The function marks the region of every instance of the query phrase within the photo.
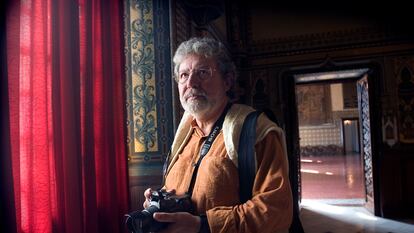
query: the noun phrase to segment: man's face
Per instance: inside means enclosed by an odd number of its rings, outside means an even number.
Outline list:
[[[178,84],[180,99],[180,101],[184,109],[194,115],[202,115],[216,110],[216,108],[220,106],[222,102],[227,101],[226,92],[230,89],[230,84],[227,80],[223,78],[217,66],[216,61],[212,58],[206,58],[199,55],[191,54],[186,57],[180,65],[178,73]],[[181,75],[181,81],[179,80]]]

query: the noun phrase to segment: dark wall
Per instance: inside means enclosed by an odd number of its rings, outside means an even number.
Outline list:
[[[414,103],[414,89],[409,86],[414,84],[414,39],[404,6],[392,6],[375,10],[370,6],[361,6],[345,5],[340,8],[329,5],[296,9],[289,6],[275,7],[258,3],[242,6],[244,14],[237,19],[245,22],[244,35],[239,38],[245,38],[244,47],[235,47],[247,66],[241,67],[240,83],[243,95],[241,99],[245,102],[254,105],[255,84],[259,81],[265,83],[265,95],[269,96],[268,105],[286,127],[292,145],[291,154],[295,155],[298,142],[295,133],[295,112],[289,96],[294,95],[294,91],[286,80],[292,73],[343,69],[357,67],[369,67],[373,72],[371,76],[372,85],[371,118],[372,156],[373,162],[375,198],[377,205],[376,214],[386,217],[403,217],[412,214],[409,210],[414,207],[410,197],[413,196],[414,144],[412,133],[414,129],[411,119],[414,114],[413,105],[407,102]],[[408,77],[409,81],[403,81],[404,75]],[[405,88],[400,88],[403,82],[407,84]]]

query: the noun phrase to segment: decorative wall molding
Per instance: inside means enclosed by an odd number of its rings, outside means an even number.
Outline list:
[[[311,34],[304,34],[299,36],[295,36],[282,38],[272,38],[264,40],[253,41],[249,41],[248,53],[254,56],[263,57],[270,56],[285,56],[327,51],[333,51],[343,49],[350,49],[383,46],[398,43],[400,43],[409,39],[406,35],[396,32],[390,32],[372,27],[362,27],[353,29]],[[253,38],[250,35],[249,38]]]

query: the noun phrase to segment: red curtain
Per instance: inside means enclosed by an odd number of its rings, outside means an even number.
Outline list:
[[[125,126],[123,38],[122,1],[113,0],[28,0],[26,1],[13,1],[8,4],[6,14],[6,70],[8,101],[7,109],[8,116],[7,134],[0,140],[11,150],[7,155],[10,159],[9,172],[13,177],[8,190],[12,190],[14,200],[15,230],[16,232],[124,232],[123,216],[128,210],[129,204]]]

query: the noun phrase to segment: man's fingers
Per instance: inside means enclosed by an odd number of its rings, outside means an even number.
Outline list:
[[[144,191],[145,202],[143,204],[144,209],[148,207],[149,203],[149,200],[151,196],[152,190],[153,189],[149,188]]]
[[[176,215],[177,214],[173,213],[157,212],[153,214],[153,218],[158,221],[161,222],[176,222]]]
[[[144,191],[144,195],[147,199],[150,198],[152,191],[152,190],[153,189],[149,188]]]
[[[175,191],[177,190],[173,189],[168,189],[167,192],[170,193],[175,194]]]

